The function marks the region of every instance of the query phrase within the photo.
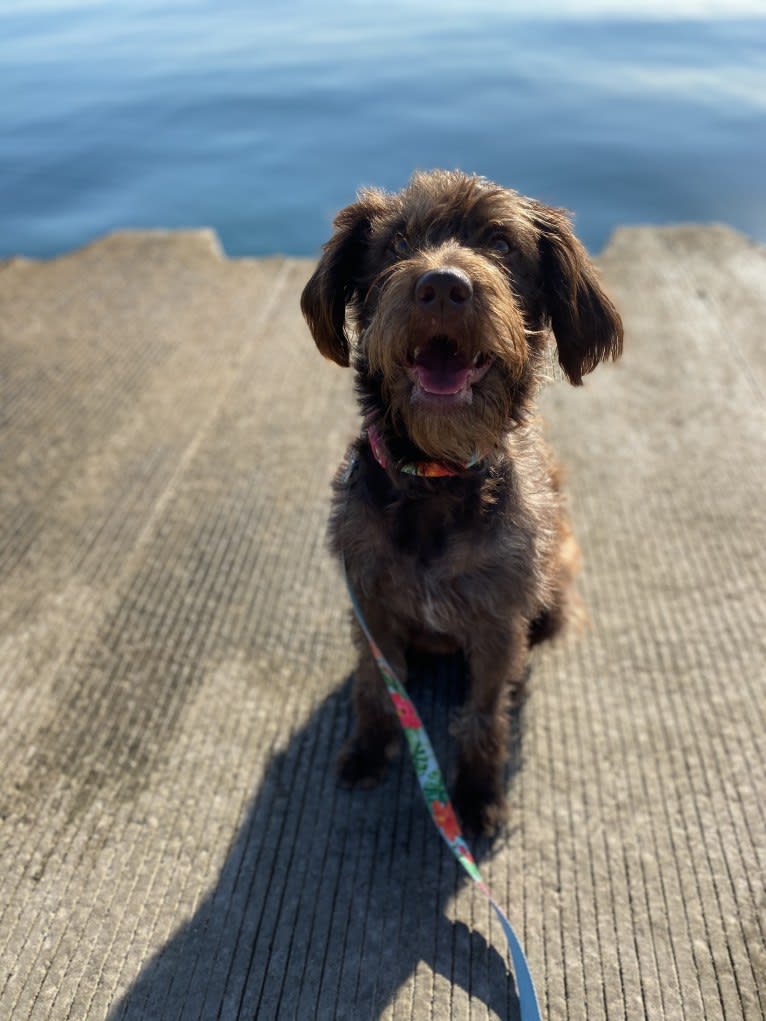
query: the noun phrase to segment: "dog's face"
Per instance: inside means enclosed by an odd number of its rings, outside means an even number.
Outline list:
[[[302,308],[321,353],[342,365],[350,364],[350,333],[356,332],[355,364],[365,405],[432,457],[460,461],[490,450],[528,405],[550,326],[556,338],[559,360],[568,378],[575,384],[603,358],[618,356],[623,341],[620,317],[602,290],[583,247],[572,233],[567,215],[483,180],[456,172],[417,173],[402,192],[392,195],[369,189],[336,216],[335,231],[302,297]]]

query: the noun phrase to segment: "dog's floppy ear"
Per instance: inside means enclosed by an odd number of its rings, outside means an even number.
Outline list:
[[[608,358],[616,358],[622,353],[623,327],[619,313],[600,285],[596,272],[583,246],[572,231],[570,218],[567,211],[532,202],[533,219],[538,230],[538,244],[542,274],[543,299],[557,345],[559,362],[571,384],[581,385],[583,376],[594,369],[599,362]]]
[[[304,288],[301,298],[301,308],[320,353],[342,366],[348,366],[350,351],[349,339],[345,326],[347,306],[354,296],[357,288],[356,278],[363,246],[369,234],[372,219],[385,207],[386,202],[384,194],[371,190],[361,191],[357,202],[342,209],[334,219],[334,234],[323,247],[323,253],[314,273]]]

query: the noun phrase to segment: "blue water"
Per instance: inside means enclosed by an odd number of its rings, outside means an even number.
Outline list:
[[[0,9],[0,253],[51,256],[119,227],[212,225],[230,254],[314,253],[327,234],[332,214],[364,183],[398,189],[415,167],[460,166],[576,212],[578,231],[592,251],[600,249],[615,224],[718,220],[766,241],[766,15],[696,20],[674,15],[674,0],[653,7],[662,17],[578,14],[577,2],[529,6],[542,13],[519,15],[520,5],[504,2],[281,0],[165,0],[161,5],[140,0],[5,0]]]

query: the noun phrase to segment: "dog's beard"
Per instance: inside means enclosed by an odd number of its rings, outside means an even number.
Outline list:
[[[512,406],[513,378],[505,366],[495,361],[485,377],[460,401],[445,401],[443,407],[439,402],[425,399],[418,393],[407,372],[398,373],[394,380],[384,381],[383,390],[388,406],[388,415],[395,432],[404,434],[431,459],[461,464],[486,456],[497,444],[512,424]]]

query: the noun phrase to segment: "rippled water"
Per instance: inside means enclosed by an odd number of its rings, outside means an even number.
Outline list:
[[[673,15],[674,2],[656,6],[663,18],[583,13],[581,4],[549,3],[535,16],[513,14],[511,2],[291,2],[103,0],[29,2],[0,5],[0,251],[50,256],[117,227],[213,225],[230,253],[312,253],[326,236],[331,215],[364,183],[399,188],[415,167],[459,166],[576,211],[579,232],[591,249],[599,249],[617,223],[721,220],[766,241],[766,16],[704,19]]]

